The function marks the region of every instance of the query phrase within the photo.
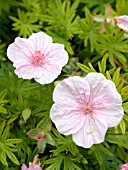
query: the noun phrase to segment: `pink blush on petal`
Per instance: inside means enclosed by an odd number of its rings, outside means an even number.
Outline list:
[[[91,114],[92,112],[92,106],[89,104],[87,104],[84,109],[85,114]]]
[[[32,56],[32,64],[35,66],[42,66],[43,64],[43,60],[44,54],[40,54],[42,53],[39,51],[35,51],[35,52]]]
[[[88,106],[86,106],[85,110],[86,112],[90,112],[90,107]]]

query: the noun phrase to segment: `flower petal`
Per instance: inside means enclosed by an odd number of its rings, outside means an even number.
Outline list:
[[[107,129],[107,125],[105,121],[101,119],[100,120],[98,116],[96,117],[91,116],[93,115],[87,114],[85,118],[85,121],[83,125],[79,131],[72,135],[73,139],[74,142],[79,146],[81,146],[85,148],[90,148],[93,144],[97,144],[103,142],[104,140]]]
[[[80,129],[83,124],[85,119],[84,113],[85,112],[81,111],[81,108],[68,104],[62,105],[64,104],[54,104],[51,109],[50,112],[50,116],[52,120],[55,124],[57,129],[61,134],[68,135],[75,133]]]
[[[121,29],[122,29],[127,32],[128,32],[128,16],[124,15],[123,16],[119,16],[117,19],[117,26]]]
[[[53,82],[60,74],[63,66],[68,62],[68,53],[64,50],[64,46],[60,44],[53,43],[52,47],[48,54],[45,55],[43,59],[44,61],[42,67],[42,76],[41,74],[36,77],[35,76],[35,80],[41,84],[45,84]]]
[[[117,91],[115,85],[112,81],[106,79],[102,74],[98,73],[91,73],[87,75],[85,79],[87,80],[90,85],[91,90],[90,95],[90,100],[92,104],[93,115],[94,114],[100,115],[100,117],[106,121],[108,125],[108,127],[113,127],[118,125],[122,118],[124,113],[122,106],[122,100],[120,95]],[[94,81],[95,79],[95,83]]]
[[[104,81],[107,80],[104,75],[100,73],[95,73],[94,72],[87,74],[87,76],[85,78],[85,79],[88,83],[90,86],[90,102],[92,102],[95,98],[100,96],[103,91],[104,93],[104,91],[106,87],[106,86],[104,87],[103,85],[105,84]]]
[[[80,129],[83,124],[85,117],[85,112],[84,108],[85,104],[88,100],[89,95],[90,93],[90,89],[88,83],[82,78],[75,76],[73,77],[71,77],[64,80],[56,86],[54,91],[53,94],[53,98],[54,102],[56,102],[52,107],[50,111],[50,116],[52,120],[55,124],[59,132],[63,134],[67,135],[75,133]]]
[[[27,170],[27,168],[25,164],[23,164],[21,168],[23,170]]]
[[[49,52],[51,48],[52,44],[52,38],[48,35],[42,32],[38,32],[40,33],[34,33],[27,39],[30,40],[34,45],[34,49],[35,51],[39,51],[42,53],[40,54],[45,54]]]
[[[10,60],[15,63],[16,62],[20,62],[18,63],[25,61],[25,62],[29,62],[29,60],[33,52],[33,44],[31,42],[24,38],[16,37],[18,38],[16,38],[14,43],[10,44],[7,50],[7,55]]]
[[[33,77],[34,69],[35,68],[30,66],[32,65],[24,65],[20,67],[15,69],[15,74],[18,75],[19,78],[28,79],[32,79]]]
[[[45,62],[48,63],[48,64],[53,66],[56,67],[56,65],[61,68],[67,64],[69,56],[68,55],[68,54],[64,48],[64,45],[55,43],[53,43],[51,49],[47,55],[45,57]]]
[[[120,166],[120,170],[128,170],[128,163],[126,163]]]
[[[116,92],[113,88],[112,90],[112,86],[110,87],[112,91],[111,95],[106,92],[106,95],[105,96],[94,103],[93,104],[93,113],[98,114],[96,115],[100,115],[100,117],[106,121],[108,125],[108,127],[113,127],[117,126],[120,122],[124,114],[124,111],[122,105],[121,106],[122,100],[120,96],[117,91]]]
[[[90,88],[88,84],[83,78],[76,76],[72,77],[71,77],[64,80],[61,83],[57,84],[57,85],[54,90],[53,97],[54,102],[61,103],[72,103],[76,105],[76,102],[78,106],[82,105],[86,105],[84,104],[87,103],[89,99],[90,92]]]
[[[51,69],[53,68],[49,66],[50,67],[46,66],[44,67],[42,67],[41,74],[33,78],[35,79],[35,80],[41,84],[47,84],[52,82],[60,75],[61,71],[59,68],[55,68]]]

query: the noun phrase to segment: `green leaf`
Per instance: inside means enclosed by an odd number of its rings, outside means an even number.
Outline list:
[[[38,17],[35,16],[35,13],[27,13],[24,11],[20,9],[18,9],[18,18],[11,16],[10,15],[10,19],[14,21],[13,25],[12,23],[13,29],[13,30],[18,31],[19,31],[19,36],[23,36],[24,37],[30,36],[33,32],[39,32],[42,27],[43,26],[41,26],[35,23],[39,22],[38,21]]]
[[[73,169],[81,170],[81,168],[78,168],[80,167],[76,165],[69,157],[65,156],[64,159],[64,166],[63,170],[75,170]]]
[[[7,92],[6,88],[5,90],[1,91],[0,96],[0,113],[4,113],[5,115],[7,112],[8,111],[4,108],[4,104],[8,102],[8,100],[4,100],[5,97],[7,93]]]
[[[127,95],[128,93],[128,86],[126,86],[121,89],[121,94],[123,95]]]
[[[125,135],[126,128],[125,121],[122,119],[119,125],[123,135]]]
[[[27,118],[28,120],[31,114],[31,109],[29,108],[27,108],[23,110],[22,115],[25,122],[27,121]]]
[[[5,140],[5,144],[8,145],[10,143],[15,144],[20,143],[24,140],[20,139],[16,138],[17,139],[12,138],[14,139],[7,139]]]
[[[51,119],[50,121],[49,117],[45,117],[37,124],[37,128],[43,129],[41,130],[45,132],[45,133],[51,131],[52,126]]]
[[[101,151],[110,156],[113,156],[113,154],[101,144],[99,144],[98,147]]]
[[[15,144],[22,142],[22,140],[20,139],[12,139],[10,138],[9,140],[9,126],[5,126],[7,127],[4,129],[5,125],[5,121],[1,124],[0,129],[0,151],[2,154],[2,156],[0,156],[0,160],[3,164],[7,165],[6,156],[7,155],[11,161],[18,165],[19,165],[19,163],[17,159],[13,153],[12,152],[18,151]]]
[[[96,148],[94,150],[94,152],[96,157],[99,164],[102,165],[102,163],[103,163],[101,154],[99,145],[96,145],[92,147]]]
[[[3,164],[6,166],[8,166],[8,164],[6,158],[6,154],[4,150],[2,149],[0,149],[0,154],[1,152],[0,156],[0,160],[2,163]]]
[[[53,40],[58,43],[64,44],[67,50],[71,55],[75,53],[74,52],[70,42],[68,41],[71,40],[73,37],[74,29],[74,25],[76,12],[76,8],[78,7],[79,1],[80,0],[76,0],[71,6],[71,2],[69,0],[67,1],[62,2],[61,0],[55,0],[54,3],[49,3],[47,11],[48,13],[47,15],[43,15],[43,20],[48,23],[49,26],[46,28],[46,32],[51,36],[52,36]]]
[[[124,80],[120,78],[120,83],[118,85],[117,89],[121,94],[121,91],[124,85]],[[120,77],[121,77],[121,76],[120,75]]]
[[[44,131],[43,133],[42,129],[38,128],[36,128],[31,130],[26,134],[32,139],[36,139],[37,140],[38,135],[40,135],[44,136]]]
[[[120,145],[127,149],[128,149],[128,146],[126,142],[128,140],[128,136],[126,135],[115,135],[117,134],[113,135],[107,134],[106,136],[106,140],[111,143]]]
[[[6,140],[8,138],[9,134],[9,126],[7,126],[4,130],[2,135],[1,138],[2,140]]]
[[[4,132],[5,122],[6,121],[3,121],[0,127],[0,138],[2,135],[3,130]]]
[[[15,115],[17,114],[13,115],[15,117],[10,118],[7,123],[7,125],[9,125],[17,119],[19,115]]]
[[[4,105],[0,105],[0,113],[7,114],[7,110],[2,106]]]
[[[100,73],[105,74],[106,68],[106,61],[108,57],[107,55],[105,56],[104,56],[102,60],[100,61],[102,62],[98,62],[98,65]]]
[[[109,72],[110,71],[106,71],[106,75],[107,79],[112,80],[111,76]]]
[[[120,160],[124,161],[126,158],[126,154],[123,149],[122,147],[117,147],[116,150],[117,154],[120,159]]]
[[[94,21],[88,8],[85,8],[85,14],[86,18],[84,19],[77,18],[79,19],[77,19],[78,25],[78,29],[76,30],[79,30],[75,33],[79,34],[79,38],[84,40],[84,46],[87,47],[89,41],[90,43],[91,49],[90,49],[92,53],[97,46],[98,35],[99,33],[100,25],[99,23]]]
[[[46,170],[60,170],[61,168],[61,164],[63,160],[63,156],[60,154],[52,158],[45,161],[44,164],[49,164],[51,165],[47,167]]]
[[[76,62],[77,66],[85,72],[87,73],[91,72],[91,69],[88,67],[78,62],[77,63]]]
[[[127,11],[128,1],[126,0],[117,0],[116,3],[116,7],[117,13],[119,13],[121,15],[128,15],[128,9]]]
[[[37,142],[37,146],[39,153],[43,153],[45,151],[46,145],[46,139],[44,137],[43,139]]]
[[[120,69],[122,68],[118,67],[120,68],[117,68],[115,72],[112,80],[115,84],[117,87],[119,84],[120,73]]]
[[[72,155],[77,155],[78,154],[78,150],[77,147],[73,141],[71,137],[72,136],[68,136],[64,137],[61,135],[60,135],[58,131],[53,128],[52,129],[52,130],[54,134],[53,139],[55,140],[57,147],[58,148],[52,151],[56,154],[58,154],[64,151],[68,152],[68,151],[72,153]]]
[[[89,67],[86,66],[78,62],[77,62],[77,65],[80,69],[82,69],[84,72],[89,73],[89,72],[96,72],[96,70],[94,69],[94,67],[91,65],[91,63],[89,63]],[[90,68],[89,67],[90,67]]]
[[[76,170],[80,170],[82,169],[78,166],[80,165],[77,165],[79,161],[79,158],[75,159],[70,156],[72,155],[62,154],[64,155],[60,154],[56,154],[58,155],[55,155],[51,158],[50,159],[45,161],[44,163],[47,164],[49,164],[48,168],[45,169],[48,170],[52,170],[50,169],[55,170],[61,170],[59,169],[68,170],[73,170],[78,169]]]
[[[55,145],[55,142],[52,137],[50,133],[46,133],[45,135],[46,143],[50,144],[51,145]]]
[[[3,90],[0,94],[0,103],[7,103],[9,101],[7,100],[3,100],[5,97],[7,93],[7,89]]]
[[[128,116],[126,115],[124,115],[124,118],[127,122],[128,120]]]
[[[106,21],[105,26],[105,31],[103,33],[99,34],[97,41],[97,47],[96,45],[97,49],[98,53],[99,53],[103,56],[108,56],[109,60],[111,64],[111,65],[115,67],[117,62],[119,62],[123,65],[126,65],[126,58],[124,54],[124,53],[128,51],[127,49],[128,41],[125,37],[124,38],[123,32],[122,32],[116,27],[115,29],[112,24],[109,23],[109,25]]]
[[[5,152],[12,162],[13,162],[17,165],[21,165],[20,164],[17,158],[16,157],[10,150],[7,146],[5,147],[4,145]]]
[[[93,64],[89,63],[88,64],[92,72],[96,72],[96,71],[92,65]]]
[[[8,0],[5,4],[5,2],[6,1],[2,0],[0,2],[0,14],[1,16],[3,12],[4,12],[8,13],[13,5],[15,5],[15,1],[13,0]]]

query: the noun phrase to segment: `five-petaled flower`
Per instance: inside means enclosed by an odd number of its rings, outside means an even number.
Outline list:
[[[64,48],[64,45],[55,43],[52,42],[52,38],[44,33],[42,32],[38,32],[40,33],[33,33],[28,39],[17,37],[14,42],[15,43],[10,44],[7,50],[7,55],[9,59],[13,62],[13,66],[17,69],[15,69],[15,74],[17,74],[19,78],[27,79],[31,79],[33,78],[38,82],[41,84],[47,84],[53,82],[59,75],[61,73],[62,67],[66,65],[68,61],[68,54]]]
[[[115,85],[112,81],[106,79],[104,75],[100,73],[90,73],[84,78],[76,76],[68,78],[64,80],[60,83],[58,83],[54,90],[53,95],[53,99],[55,103],[53,105],[50,111],[50,116],[52,120],[55,124],[59,132],[65,135],[69,135],[72,134],[73,141],[79,146],[86,148],[90,148],[93,144],[97,144],[103,142],[107,131],[108,127],[114,127],[118,125],[122,118],[124,113],[122,106],[122,99],[120,95],[117,91]]]

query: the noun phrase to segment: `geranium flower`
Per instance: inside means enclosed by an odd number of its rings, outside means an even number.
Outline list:
[[[17,74],[19,78],[27,79],[31,79],[33,78],[38,82],[41,84],[47,84],[53,82],[58,76],[61,72],[63,66],[65,66],[68,61],[68,55],[64,48],[64,45],[55,43],[52,43],[52,38],[44,33],[42,32],[38,32],[40,33],[33,33],[28,39],[17,37],[14,42],[15,43],[10,44],[7,50],[7,55],[9,59],[13,62],[13,66],[17,69],[15,69],[15,74]]]
[[[121,165],[120,170],[128,170],[128,163]]]
[[[68,135],[72,134],[73,141],[79,146],[86,148],[90,147],[94,144],[100,143],[104,141],[105,135],[108,127],[114,127],[118,125],[122,118],[124,113],[122,106],[122,100],[120,95],[117,91],[115,85],[112,81],[106,79],[105,76],[100,73],[90,73],[84,78],[79,77],[77,76],[71,77],[64,80],[56,86],[53,93],[53,97],[54,103],[50,111],[50,116],[52,120],[55,124],[58,131],[64,135]]]
[[[128,16],[127,15],[123,15],[118,17],[117,18],[117,26],[121,29],[122,29],[126,32],[128,33]]]

